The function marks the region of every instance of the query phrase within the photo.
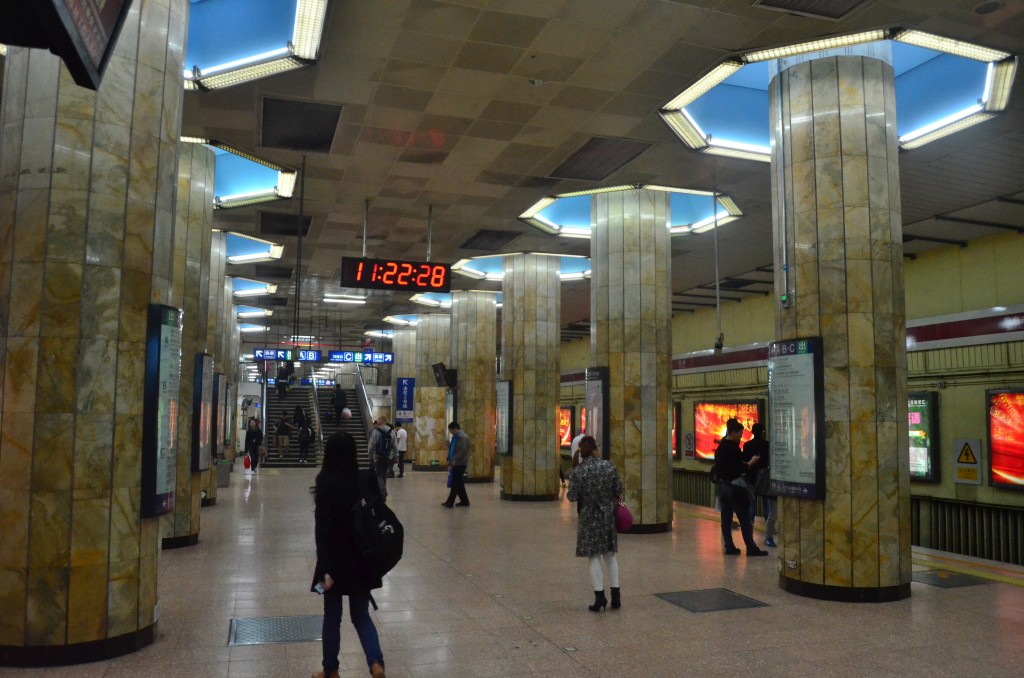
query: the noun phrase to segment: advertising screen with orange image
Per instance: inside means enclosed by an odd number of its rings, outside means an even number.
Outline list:
[[[990,484],[1000,486],[1024,489],[1024,390],[989,390],[987,394],[989,443],[990,455]]]
[[[694,404],[694,426],[696,453],[696,460],[713,461],[715,450],[719,441],[725,436],[727,419],[735,418],[743,425],[744,429],[740,444],[741,446],[752,437],[751,428],[753,424],[762,420],[763,404],[761,400],[751,400],[747,401],[715,402],[699,402]]]
[[[560,407],[559,411],[558,428],[561,448],[570,448],[573,437],[573,429],[574,407]]]

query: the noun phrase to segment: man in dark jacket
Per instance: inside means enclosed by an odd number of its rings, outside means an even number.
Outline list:
[[[260,459],[259,450],[264,438],[263,433],[259,425],[259,421],[254,417],[250,417],[245,435],[244,446],[245,452],[250,458],[251,473],[256,474]]]
[[[753,457],[750,462],[742,461],[739,443],[744,427],[734,418],[730,418],[726,425],[726,436],[720,441],[715,453],[715,461],[719,478],[718,495],[721,508],[721,528],[726,555],[737,555],[741,552],[734,544],[731,528],[734,512],[739,519],[747,556],[765,556],[769,552],[759,549],[754,541],[750,513],[750,506],[752,491],[743,476],[748,470],[757,465],[758,457]]]
[[[751,487],[755,489],[755,494],[759,493],[757,481],[759,475],[768,470],[770,463],[770,446],[765,437],[765,427],[763,423],[757,421],[752,427],[753,438],[744,444],[741,459],[748,464],[753,458],[758,458],[757,462],[750,467],[746,474],[746,478]],[[774,534],[776,522],[776,497],[761,493],[766,514],[765,546],[775,547]],[[750,507],[751,524],[753,524],[754,520],[756,501]]]
[[[451,489],[447,500],[441,504],[448,509],[454,506],[468,507],[470,503],[465,488],[465,482],[464,478],[469,459],[471,445],[469,437],[462,431],[458,422],[454,421],[449,424],[448,430],[452,437],[450,443],[448,463],[450,467],[451,481]],[[456,496],[460,501],[455,503]]]

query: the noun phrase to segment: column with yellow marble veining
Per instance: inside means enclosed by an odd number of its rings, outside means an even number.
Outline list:
[[[446,388],[437,386],[431,364],[450,362],[450,319],[447,313],[420,314],[416,332],[416,390],[414,407],[415,429],[410,435],[413,443],[414,470],[437,471],[447,471],[448,446],[446,412]]]
[[[181,351],[183,358],[183,368],[189,365],[199,346],[207,345],[208,327],[208,293],[211,245],[215,156],[210,148],[196,144],[180,144],[173,276],[173,305],[183,309],[183,327]],[[198,544],[200,528],[200,472],[192,472],[192,409],[194,381],[194,369],[181,369],[177,431],[178,451],[177,478],[174,510],[162,517],[162,547],[169,548]]]
[[[226,233],[219,231],[212,235],[211,241],[208,289],[207,323],[209,328],[206,346],[197,350],[214,355],[214,373],[226,373],[230,369],[232,306],[232,288],[229,279],[225,278],[227,252]],[[217,481],[215,464],[211,464],[211,468],[201,473],[200,484],[202,496],[201,506],[215,506],[217,499]]]
[[[151,642],[155,631],[160,520],[141,517],[141,448],[148,303],[170,303],[177,157],[182,105],[182,67],[188,0],[133,2],[97,92],[78,87],[57,57],[44,50],[11,48],[6,59],[2,107],[0,153],[0,382],[0,656],[10,664],[82,662],[87,645],[95,658],[120,654]]]
[[[505,256],[502,289],[502,379],[511,381],[511,454],[499,457],[502,470],[502,498],[514,500],[553,500],[559,497],[560,444],[557,423],[560,389],[560,312],[561,306],[560,257],[533,254],[517,254]]]
[[[492,482],[494,478],[496,380],[496,293],[455,290],[451,291],[451,358],[448,366],[458,370],[456,393],[456,419],[473,444],[466,472],[468,482]]]
[[[775,235],[776,289],[789,292],[791,303],[776,313],[776,337],[782,339],[822,336],[824,348],[825,418],[825,497],[819,501],[780,497],[781,587],[808,596],[857,601],[893,600],[910,596],[911,561],[910,502],[907,448],[907,389],[901,217],[894,72],[885,50],[872,45],[870,53],[781,62],[770,87],[773,142],[772,174]],[[783,276],[783,251],[789,271]]]
[[[671,306],[671,249],[669,229],[669,193],[637,189],[593,195],[591,199],[591,316],[591,341],[593,366],[608,367],[609,412],[609,439],[602,441],[604,452],[617,465],[625,485],[625,500],[635,516],[634,532],[666,531],[671,528],[672,518],[670,446]]]

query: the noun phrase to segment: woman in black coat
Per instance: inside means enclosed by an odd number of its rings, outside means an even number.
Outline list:
[[[324,593],[324,615],[322,631],[323,671],[313,674],[313,678],[334,676],[339,667],[340,629],[344,594],[349,597],[350,618],[360,640],[370,672],[374,678],[384,678],[384,661],[377,631],[369,614],[370,590],[382,587],[381,578],[363,572],[356,560],[350,512],[361,494],[379,493],[376,478],[368,471],[358,471],[356,443],[350,434],[338,431],[326,441],[322,469],[317,477],[314,489],[315,503],[315,531],[317,559],[311,590]]]

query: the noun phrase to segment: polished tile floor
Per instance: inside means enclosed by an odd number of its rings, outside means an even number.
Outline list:
[[[374,615],[391,678],[473,676],[1024,676],[1024,569],[915,549],[915,571],[947,569],[985,577],[984,585],[946,589],[914,582],[909,601],[864,606],[803,599],[779,590],[777,558],[726,557],[721,553],[716,515],[704,509],[678,503],[671,534],[620,537],[623,608],[591,614],[585,607],[592,597],[585,559],[574,558],[575,510],[569,502],[517,503],[498,500],[498,484],[468,486],[472,507],[449,510],[438,505],[446,496],[444,473],[414,473],[389,481],[390,502],[406,527],[405,557],[375,596],[381,607]],[[306,677],[320,668],[319,642],[227,647],[230,619],[318,614],[322,602],[309,589],[314,559],[312,501],[308,491],[315,469],[268,469],[253,478],[236,465],[229,488],[220,490],[217,506],[203,509],[201,541],[197,546],[162,553],[160,569],[161,616],[156,643],[136,653],[106,662],[59,669],[0,670],[0,676]],[[767,604],[757,608],[694,613],[659,599],[656,593],[723,588]],[[368,676],[355,634],[346,617],[342,627],[342,676]]]

